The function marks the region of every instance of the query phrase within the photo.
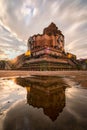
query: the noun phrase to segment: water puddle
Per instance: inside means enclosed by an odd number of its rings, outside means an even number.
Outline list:
[[[0,130],[86,130],[87,128],[86,121],[87,123],[87,89],[82,89],[80,85],[76,83],[69,78],[63,77],[65,78],[58,77],[38,76],[34,76],[32,77],[15,77],[0,79]]]

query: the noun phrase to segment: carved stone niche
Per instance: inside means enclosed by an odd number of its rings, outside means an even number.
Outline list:
[[[28,42],[27,41],[28,50],[29,50],[34,47],[33,46],[34,41],[33,37],[29,37]]]
[[[64,36],[63,35],[59,35],[58,40],[57,38],[58,48],[62,51],[64,51]]]

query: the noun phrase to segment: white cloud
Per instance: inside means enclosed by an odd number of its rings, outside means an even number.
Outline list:
[[[85,49],[87,46],[87,12],[86,14],[87,8],[87,1],[85,0],[74,0],[76,1],[68,0],[43,0],[0,0],[0,21],[1,19],[0,25],[1,25],[5,28],[0,27],[0,37],[1,35],[0,41],[0,45],[2,41],[1,39],[3,39],[3,41],[6,45],[6,41],[9,44],[13,51],[15,47],[16,49],[16,45],[20,46],[17,48],[21,49],[22,47],[21,52],[23,51],[24,53],[23,47],[25,46],[23,41],[25,41],[29,38],[28,37],[37,33],[42,33],[44,27],[48,26],[50,23],[51,22],[55,22],[58,27],[63,33],[65,36],[65,47],[66,51],[70,51],[73,53],[77,54],[77,55],[79,58],[86,55]],[[15,50],[14,56],[15,55],[16,51]],[[80,54],[75,52],[80,52]],[[82,48],[82,52],[81,50]]]

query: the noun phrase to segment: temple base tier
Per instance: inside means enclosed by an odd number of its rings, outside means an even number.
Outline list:
[[[67,56],[68,55],[64,53],[59,51],[56,52],[55,49],[53,50],[46,48],[42,50],[43,54],[38,51],[38,55],[32,56],[34,55],[30,56],[32,57],[26,56],[26,60],[21,67],[18,68],[23,70],[38,71],[50,71],[65,70],[73,70],[77,69],[77,64],[78,64],[76,60],[77,59],[72,58],[68,58]]]

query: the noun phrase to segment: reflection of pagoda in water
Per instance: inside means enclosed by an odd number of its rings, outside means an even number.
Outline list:
[[[62,79],[57,77],[43,77],[42,75],[42,77],[24,78],[18,78],[16,79],[16,83],[24,87],[26,87],[27,91],[27,102],[34,107],[40,108],[44,108],[43,109],[44,114],[48,116],[52,121],[55,121],[59,115],[59,113],[61,113],[62,112],[65,105],[65,91],[66,85]]]
[[[50,92],[49,90],[49,94],[44,92],[44,93],[41,91],[36,90],[38,89],[32,88],[31,88],[29,93],[27,90],[27,102],[34,107],[40,108],[44,108],[43,109],[44,114],[48,116],[52,121],[55,121],[59,115],[60,111],[61,113],[65,105],[65,92],[63,88],[59,88],[58,90],[58,88],[52,92],[52,91]]]
[[[40,34],[34,35],[28,39],[28,50],[25,54],[26,58],[26,60],[19,69],[37,70],[42,70],[40,71],[49,70],[60,70],[75,69],[77,68],[77,64],[78,64],[76,60],[76,56],[70,53],[66,53],[64,47],[64,36],[60,30],[58,29],[54,23],[51,23],[48,27],[43,30],[43,34]]]

